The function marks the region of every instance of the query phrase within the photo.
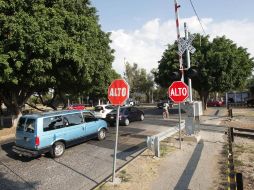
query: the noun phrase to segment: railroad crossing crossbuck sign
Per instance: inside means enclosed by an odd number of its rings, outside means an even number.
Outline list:
[[[185,38],[179,38],[178,43],[178,55],[181,56],[182,56],[182,55],[185,51],[186,50],[188,49],[191,53],[194,53],[196,49],[191,45],[192,41],[194,40],[194,36],[192,35],[190,35],[188,39],[188,40],[183,39]]]

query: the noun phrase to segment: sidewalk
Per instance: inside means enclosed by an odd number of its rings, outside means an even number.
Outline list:
[[[158,175],[154,181],[150,184],[150,189],[163,190],[184,190],[188,189],[197,190],[217,189],[218,185],[219,177],[219,168],[218,164],[220,155],[223,149],[223,142],[222,133],[209,132],[201,131],[200,134],[202,138],[198,144],[194,143],[187,142],[183,142],[182,146],[182,150],[177,150],[171,155],[170,155],[163,161],[158,169]]]
[[[107,184],[101,187],[100,190],[126,190],[131,189],[148,190],[185,190],[189,189],[194,190],[203,190],[218,189],[221,182],[220,175],[220,167],[219,163],[222,156],[224,141],[223,137],[225,133],[213,131],[201,131],[198,133],[201,135],[201,139],[199,143],[184,141],[182,143],[182,148],[180,151],[178,141],[175,142],[173,147],[168,145],[166,145],[170,150],[165,155],[160,158],[153,157],[150,151],[148,150],[131,163],[116,175],[124,180],[121,184],[114,186]],[[217,109],[208,109],[201,118],[201,123],[205,123],[204,127],[218,125],[220,124],[222,120],[226,119],[224,109],[218,112]]]

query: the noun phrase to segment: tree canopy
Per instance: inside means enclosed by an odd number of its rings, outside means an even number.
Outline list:
[[[128,83],[130,87],[130,92],[131,96],[138,96],[138,94],[145,94],[146,96],[147,101],[149,101],[151,91],[153,90],[154,84],[154,78],[152,74],[147,72],[144,68],[138,68],[137,62],[132,65],[131,64],[127,62],[125,65],[125,70],[124,77],[125,79]]]
[[[224,36],[215,38],[211,41],[209,41],[209,36],[202,36],[198,34],[195,34],[195,38],[192,45],[196,48],[196,52],[191,55],[191,66],[195,66],[199,73],[198,77],[192,78],[192,85],[195,90],[197,90],[202,100],[206,103],[208,96],[210,92],[225,92],[229,90],[233,90],[238,89],[244,86],[246,80],[251,74],[252,70],[254,66],[253,58],[250,57],[250,55],[245,48],[237,46],[232,40],[228,39]],[[177,50],[177,46],[176,42],[173,44],[168,46],[159,62],[158,70],[154,73],[155,75],[155,80],[160,86],[164,87],[168,87],[173,80],[169,77],[173,74],[171,73],[179,70],[179,66]],[[182,57],[185,59],[185,56]]]
[[[89,0],[0,0],[0,97],[8,108],[15,114],[20,113],[20,109],[31,95],[36,92],[46,92],[50,89],[54,89],[54,93],[62,94],[66,93],[73,94],[81,92],[96,97],[106,95],[108,86],[112,79],[119,75],[112,69],[113,55],[113,51],[110,47],[110,34],[102,31],[101,27],[98,23],[98,17],[96,14],[96,9],[92,7]]]

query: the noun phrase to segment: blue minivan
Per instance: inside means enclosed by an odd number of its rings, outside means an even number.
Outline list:
[[[62,156],[64,152],[66,147],[82,142],[89,139],[97,137],[100,141],[101,140],[105,139],[108,128],[106,122],[95,117],[90,111],[84,110],[80,111],[76,110],[66,111],[59,111],[36,114],[26,115],[22,116],[19,120],[16,131],[16,139],[15,144],[12,148],[13,151],[20,155],[31,157],[34,157],[46,153],[50,153],[53,158]]]

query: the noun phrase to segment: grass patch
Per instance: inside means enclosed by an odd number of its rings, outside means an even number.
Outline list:
[[[121,181],[124,182],[129,182],[131,179],[131,175],[126,172],[126,170],[121,170],[119,174],[119,178],[121,178]]]
[[[228,144],[225,143],[223,146],[223,148],[220,154],[221,154],[221,156],[218,163],[219,165],[220,175],[219,173],[220,177],[218,183],[219,184],[218,187],[219,190],[224,190],[227,185],[227,162],[228,148]]]
[[[160,156],[163,157],[167,155],[168,153],[172,152],[175,148],[164,142],[161,142],[160,145]]]
[[[234,165],[235,167],[244,166],[243,162],[241,160],[235,159],[234,161]]]
[[[95,190],[110,190],[110,187],[104,184],[105,185],[102,185],[96,188]]]

